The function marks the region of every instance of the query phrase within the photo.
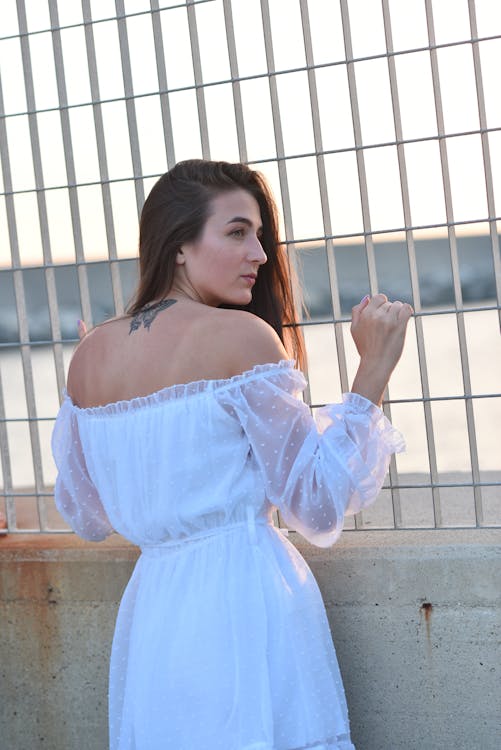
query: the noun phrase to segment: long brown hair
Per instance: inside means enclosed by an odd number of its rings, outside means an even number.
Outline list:
[[[294,357],[301,368],[304,363],[304,345],[301,332],[297,325],[297,319],[292,290],[292,275],[284,248],[279,242],[277,208],[269,187],[263,175],[240,163],[194,159],[180,162],[160,178],[153,187],[144,205],[140,218],[139,261],[140,278],[136,294],[126,313],[133,315],[150,302],[168,294],[173,284],[177,253],[183,244],[198,239],[209,216],[210,201],[222,192],[238,189],[247,190],[258,202],[263,227],[261,241],[268,261],[261,267],[253,289],[252,300],[247,306],[230,306],[254,313],[272,326],[288,349],[292,347]]]

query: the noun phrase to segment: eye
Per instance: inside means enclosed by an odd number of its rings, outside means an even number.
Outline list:
[[[230,234],[230,236],[234,236],[238,238],[240,238],[244,236],[245,232],[245,230],[241,228],[240,228],[233,230]]]

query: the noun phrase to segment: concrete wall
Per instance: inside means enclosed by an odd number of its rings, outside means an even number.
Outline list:
[[[343,675],[350,712],[353,740],[358,750],[498,750],[501,744],[501,530],[368,532],[345,533],[333,549],[323,550],[309,545],[294,533],[289,536],[309,563],[322,590]],[[0,750],[105,750],[107,746],[107,675],[109,652],[118,603],[139,552],[116,535],[103,544],[86,543],[74,536],[14,535],[0,538]]]

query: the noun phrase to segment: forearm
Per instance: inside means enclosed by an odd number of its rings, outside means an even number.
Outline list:
[[[379,361],[372,362],[362,357],[351,388],[351,393],[356,393],[366,398],[378,406],[381,406],[383,395],[391,374],[391,371]]]

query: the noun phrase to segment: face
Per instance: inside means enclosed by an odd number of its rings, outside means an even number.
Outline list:
[[[262,226],[259,205],[253,196],[242,188],[229,192],[224,192],[212,199],[210,206],[210,214],[200,237],[194,242],[184,244],[178,254],[173,291],[179,290],[196,300],[212,306],[221,304],[248,305],[252,298],[252,290],[260,267],[267,259],[260,241]]]

